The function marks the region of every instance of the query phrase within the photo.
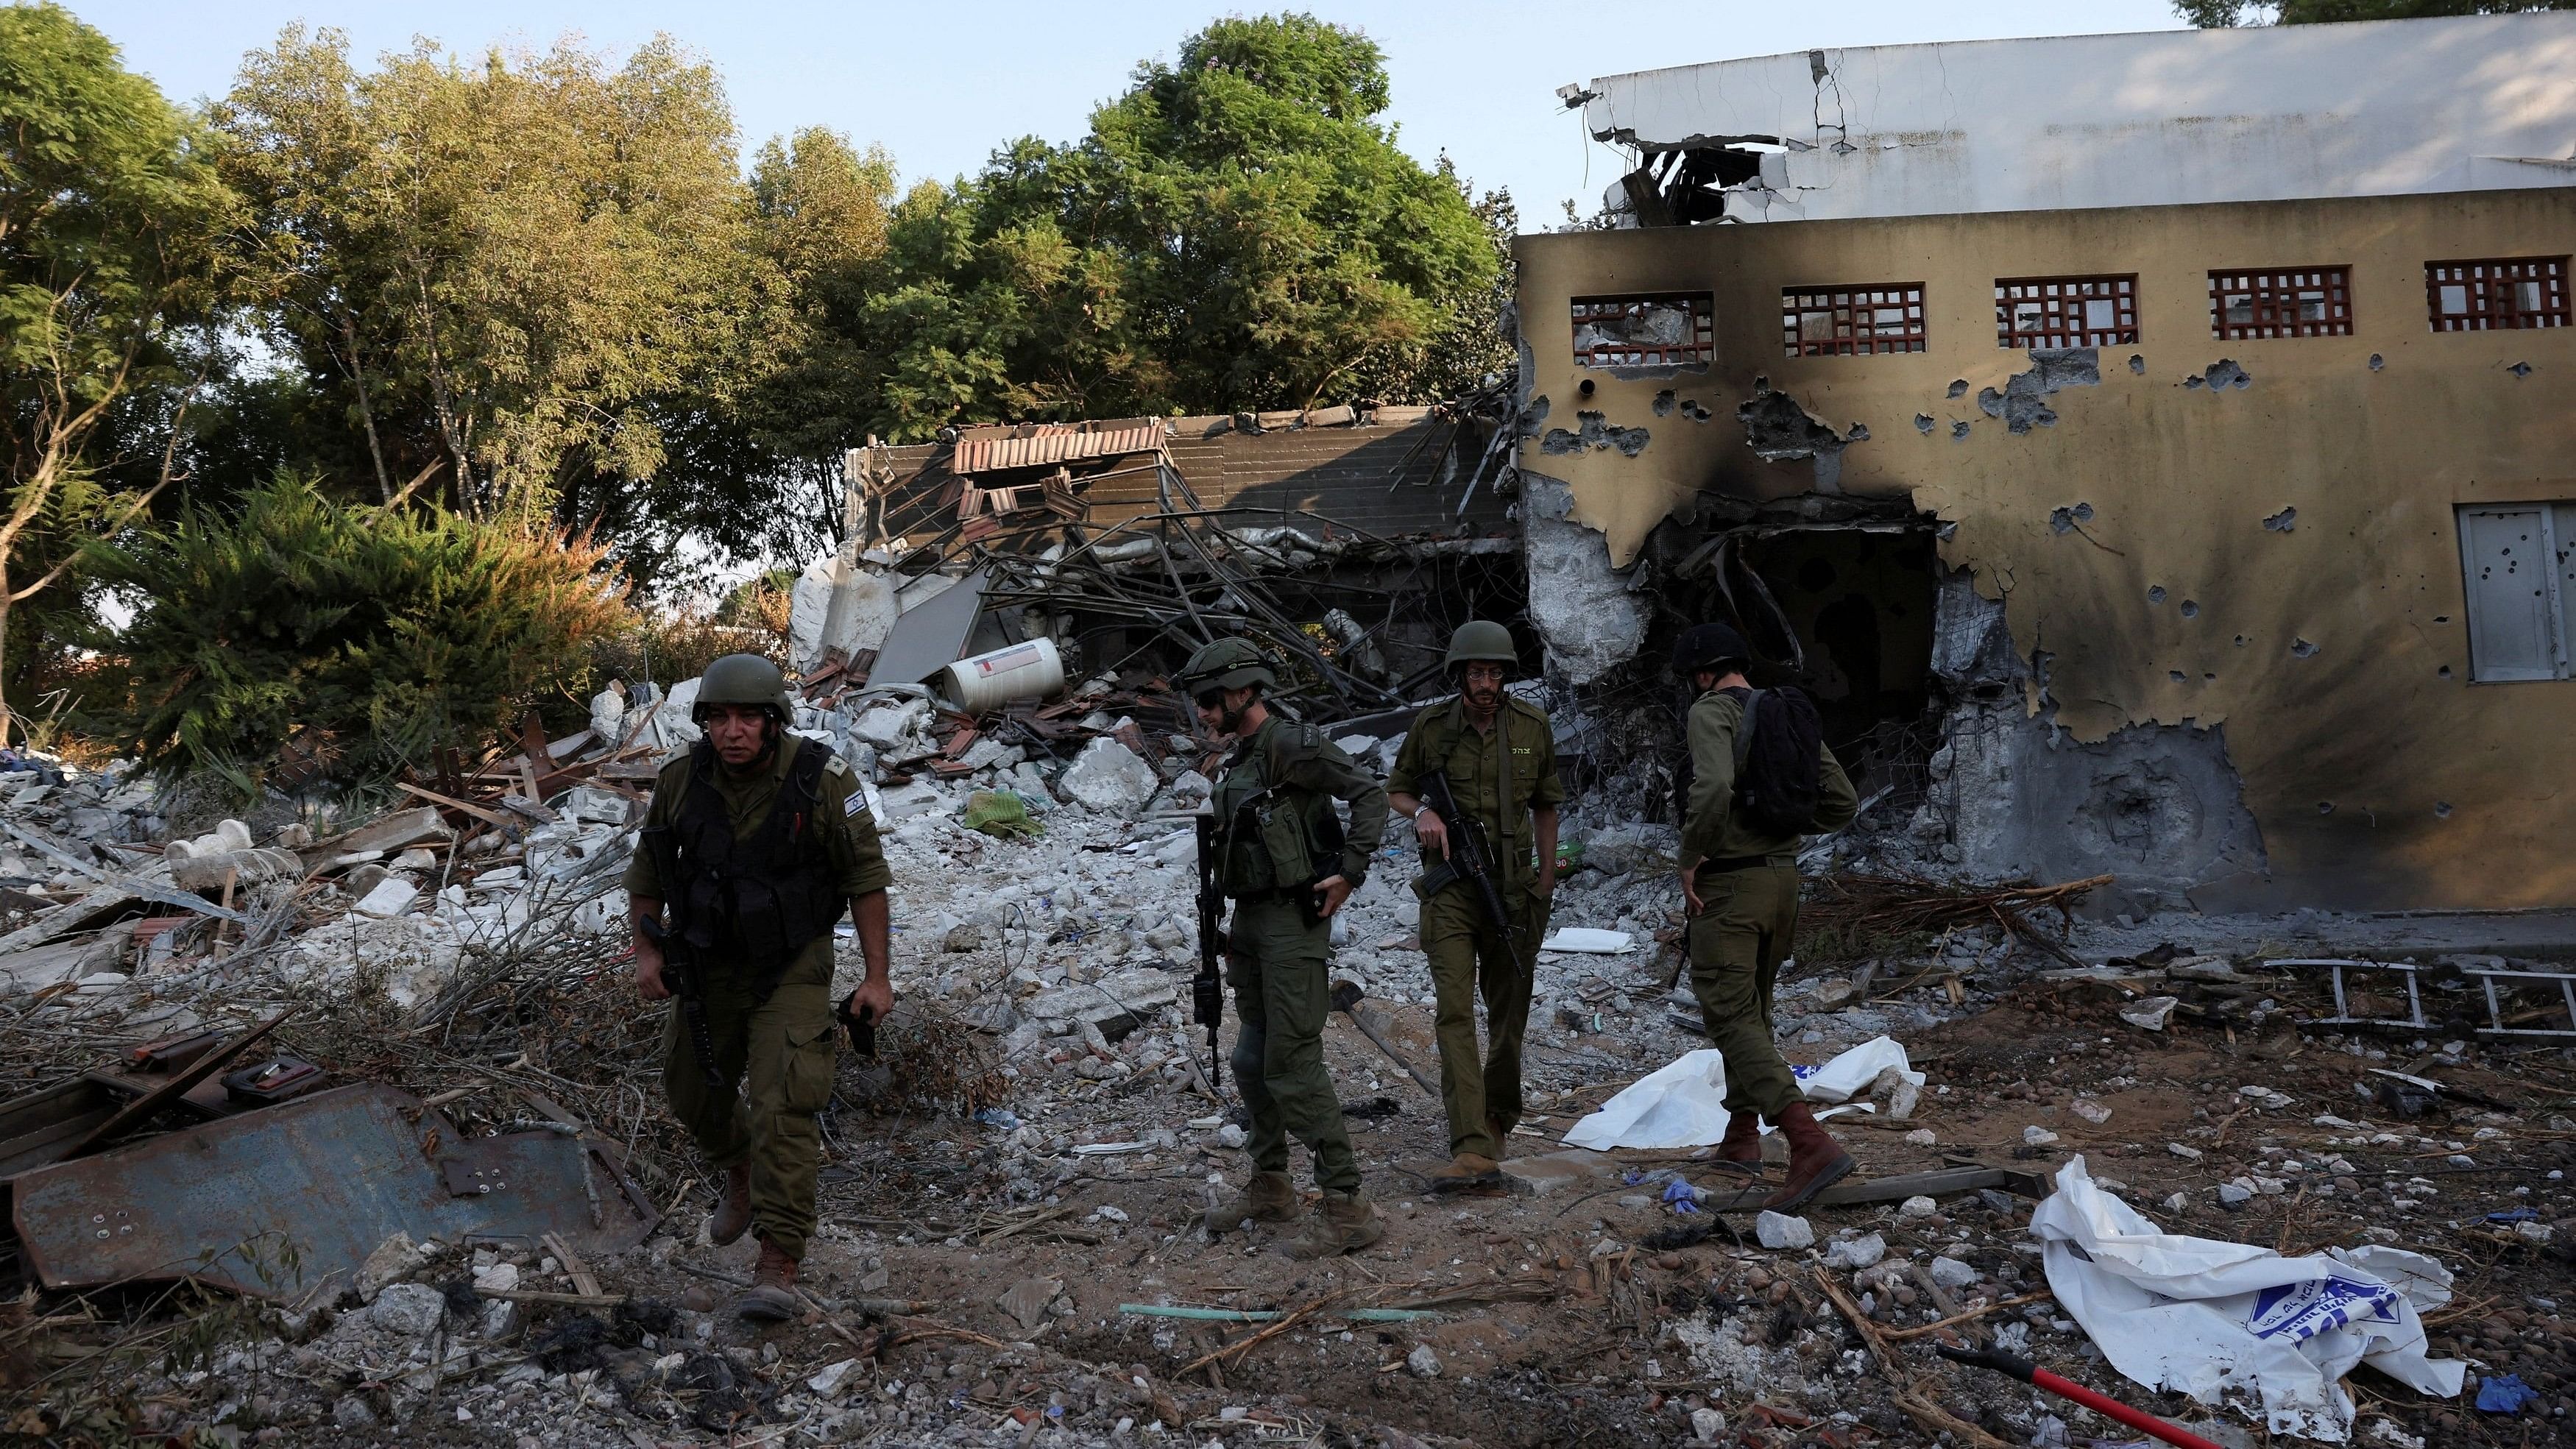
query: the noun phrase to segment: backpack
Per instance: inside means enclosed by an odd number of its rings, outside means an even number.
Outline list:
[[[1821,748],[1820,721],[1813,702],[1801,689],[1742,690],[1744,715],[1734,737],[1735,775],[1733,808],[1736,816],[1756,831],[1769,835],[1795,836],[1812,832],[1820,794]]]

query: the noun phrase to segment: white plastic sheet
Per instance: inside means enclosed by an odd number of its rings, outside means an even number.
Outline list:
[[[1544,951],[1589,954],[1623,954],[1632,950],[1632,939],[1629,932],[1593,928],[1568,927],[1559,929],[1546,937],[1539,948]]]
[[[1577,1122],[1562,1140],[1569,1145],[1603,1151],[1615,1147],[1667,1149],[1712,1145],[1722,1139],[1729,1115],[1723,1103],[1726,1089],[1722,1054],[1715,1047],[1693,1050],[1612,1096],[1601,1108]],[[1805,1096],[1814,1101],[1838,1104],[1867,1089],[1883,1071],[1893,1068],[1906,1080],[1920,1087],[1925,1077],[1911,1069],[1902,1045],[1882,1035],[1847,1050],[1819,1067],[1791,1066]]]
[[[2272,1432],[2340,1442],[2349,1439],[2354,1409],[2339,1380],[2366,1362],[2421,1393],[2451,1398],[2462,1392],[2465,1364],[2429,1358],[2419,1313],[2449,1301],[2451,1275],[2439,1262],[2420,1254],[2374,1245],[2292,1259],[2253,1245],[2168,1234],[2093,1182],[2080,1155],[2059,1170],[2055,1192],[2034,1210],[2030,1230],[2041,1239],[2050,1289],[2117,1369],[2141,1386],[2177,1389],[2213,1405],[2228,1388],[2250,1391],[2258,1398]]]

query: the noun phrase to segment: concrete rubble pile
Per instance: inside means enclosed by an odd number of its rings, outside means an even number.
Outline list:
[[[843,1114],[836,1160],[874,1190],[827,1197],[809,1320],[757,1335],[721,1311],[739,1256],[706,1248],[683,1209],[632,1247],[580,1261],[542,1245],[387,1244],[338,1303],[291,1301],[217,1354],[239,1419],[365,1436],[433,1423],[480,1435],[667,1442],[762,1422],[819,1442],[985,1443],[990,1424],[1058,1423],[1061,1443],[1124,1444],[1205,1424],[1408,1423],[1382,1442],[1540,1443],[1560,1413],[1607,1414],[1675,1443],[1898,1442],[1965,1423],[2015,1442],[2067,1443],[2073,1411],[1957,1378],[1937,1401],[1919,1392],[1938,1362],[1890,1338],[1944,1319],[2138,1403],[2151,1397],[2089,1356],[2086,1330],[2055,1302],[2026,1218],[2049,1165],[2086,1148],[2099,1184],[2213,1239],[2270,1238],[2246,1218],[2304,1192],[2306,1219],[2360,1205],[2359,1234],[2462,1267],[2469,1240],[2544,1254],[2558,1231],[2559,1180],[2366,1178],[2424,1144],[2456,1161],[2522,1152],[2523,1117],[2460,1102],[2442,1127],[2391,1120],[2412,1097],[2312,1106],[2302,1081],[2224,1087],[2224,1103],[2154,1078],[2189,1033],[2284,1031],[2296,980],[2226,952],[2091,945],[2082,971],[2063,970],[2001,928],[1950,930],[1904,957],[1785,973],[1778,1030],[1802,1063],[1890,1035],[1936,1059],[1919,1091],[1886,1074],[1846,1109],[1868,1180],[1792,1215],[1752,1213],[1728,1178],[1687,1153],[1580,1152],[1555,1143],[1608,1093],[1699,1045],[1669,884],[1676,842],[1669,827],[1569,813],[1551,948],[1538,959],[1526,1115],[1498,1197],[1436,1200],[1404,1174],[1443,1145],[1439,1106],[1354,1032],[1330,1034],[1336,1082],[1397,1231],[1377,1271],[1277,1277],[1258,1242],[1241,1257],[1191,1220],[1239,1170],[1243,1118],[1207,1091],[1206,1038],[1185,1016],[1195,955],[1193,816],[1209,790],[1201,744],[1100,707],[1063,755],[954,747],[967,722],[914,695],[856,693],[799,719],[867,765],[899,898],[895,988],[907,1009],[962,1023],[999,1088],[968,1118],[934,1116],[881,1149],[858,1146],[891,1119]],[[51,917],[104,892],[204,881],[253,921],[290,897],[303,903],[277,969],[353,991],[373,962],[394,1001],[422,1004],[478,949],[538,930],[616,939],[616,876],[640,808],[624,782],[594,780],[551,794],[522,830],[452,823],[426,803],[317,839],[289,826],[263,842],[234,822],[142,850],[159,826],[150,789],[113,771],[64,779],[5,820],[77,861],[11,887]],[[1416,1062],[1432,1066],[1407,829],[1400,824],[1334,928],[1335,966]],[[1282,1379],[1248,1348],[1220,1388],[1172,1373],[1203,1350],[1171,1313],[1278,1312],[1365,1287],[1387,1302],[1384,1343],[1326,1326],[1296,1337],[1316,1366]],[[1549,1330],[1545,1304],[1625,1338],[1571,1410],[1527,1373],[1580,1346]],[[2571,1382],[2479,1321],[2461,1339],[2480,1383]],[[2432,1064],[2351,1041],[2351,1071],[2432,1071],[2482,1095],[2479,1051],[2455,1042]],[[53,976],[75,999],[148,985],[167,960]],[[2164,1412],[2219,1443],[2249,1443],[2242,1419],[2174,1397]],[[977,829],[976,799],[1008,790],[1040,832]],[[970,1189],[895,1201],[886,1162]],[[1353,732],[1342,747],[1383,770],[1397,740]],[[189,1385],[145,1374],[128,1388],[181,1403]],[[1395,1405],[1369,1408],[1380,1369],[1409,1386]],[[2424,1217],[2449,1194],[2467,1195],[2449,1232]],[[2121,1015],[2154,998],[2170,1004],[2153,1030]],[[1456,1394],[1499,1395],[1500,1415],[1460,1410]],[[1072,697],[1105,706],[1120,692],[1094,680]],[[2556,1317],[2515,1308],[2553,1345]]]
[[[1534,982],[1523,1107],[1497,1189],[1444,1199],[1424,1190],[1449,1141],[1440,1103],[1407,1070],[1437,1071],[1409,826],[1401,820],[1332,928],[1333,976],[1361,994],[1326,1030],[1328,1063],[1390,1238],[1363,1263],[1295,1266],[1269,1250],[1284,1233],[1210,1236],[1202,1215],[1243,1173],[1248,1118],[1187,1005],[1197,951],[1195,828],[1222,760],[1159,681],[1097,678],[970,716],[916,686],[808,683],[794,727],[849,760],[865,785],[894,875],[896,1012],[876,1063],[844,1058],[804,1321],[756,1331],[724,1311],[749,1258],[699,1237],[700,1166],[659,1127],[654,1033],[618,977],[627,860],[655,763],[690,743],[693,684],[596,700],[589,739],[558,754],[543,742],[353,827],[169,831],[153,790],[129,770],[62,771],[1,800],[15,932],[0,1020],[71,1022],[107,1003],[248,978],[436,1026],[493,962],[536,961],[532,981],[589,975],[623,1054],[403,1068],[403,1112],[459,1111],[451,1153],[518,1134],[597,1154],[643,1213],[621,1233],[567,1219],[604,1242],[388,1237],[342,1289],[277,1297],[215,1355],[234,1388],[140,1368],[117,1385],[171,1430],[213,1419],[362,1438],[436,1427],[500,1442],[679,1442],[758,1429],[796,1442],[997,1443],[1120,1444],[1332,1428],[1388,1445],[1560,1443],[1599,1422],[1673,1444],[2078,1443],[2076,1410],[1941,1364],[1929,1346],[1943,1336],[2023,1354],[2222,1443],[2255,1444],[2264,1398],[2178,1364],[2164,1396],[2103,1359],[2027,1227],[2054,1169],[2082,1156],[2095,1185],[2216,1246],[2375,1242],[2460,1277],[2446,1292],[2486,1316],[2458,1322],[2421,1294],[2432,1351],[2466,1360],[2478,1401],[2521,1384],[2553,1423],[2576,1402],[2576,1346],[2549,1295],[2575,1224],[2559,1167],[2570,1124],[2503,1075],[2559,1069],[2461,1040],[2338,1034],[2314,970],[2228,940],[2228,922],[2080,925],[2064,938],[2033,923],[2084,883],[2005,894],[1844,873],[1818,885],[1806,939],[1820,965],[1783,971],[1776,1032],[1802,1067],[1898,1042],[1922,1071],[1881,1071],[1836,1108],[1863,1171],[1794,1214],[1771,1213],[1699,1148],[1583,1150],[1565,1139],[1609,1098],[1703,1045],[1673,887],[1676,832],[1581,791],[1564,813],[1560,882]],[[2396,1390],[2357,1409],[2329,1397],[2301,1425],[2318,1441],[2471,1443],[2514,1418]],[[1383,774],[1402,724],[1331,727],[1343,750]],[[143,1010],[117,1030],[140,1040],[194,1024]],[[103,1169],[164,1139],[148,1136],[94,1159]],[[2480,1262],[2540,1276],[2517,1288]]]

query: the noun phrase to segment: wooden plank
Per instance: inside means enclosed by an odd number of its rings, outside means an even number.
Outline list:
[[[1902,1201],[1915,1196],[1940,1197],[1993,1187],[2034,1199],[2047,1196],[2051,1190],[2046,1180],[2038,1175],[1982,1166],[1953,1168],[1836,1184],[1824,1189],[1810,1200],[1809,1206],[1848,1206]],[[1724,1212],[1754,1212],[1777,1187],[1765,1184],[1747,1188],[1731,1201],[1703,1200],[1703,1209]]]
[[[445,809],[451,809],[488,824],[508,830],[517,829],[515,823],[496,811],[447,795],[431,791],[407,782],[397,782],[397,788]]]

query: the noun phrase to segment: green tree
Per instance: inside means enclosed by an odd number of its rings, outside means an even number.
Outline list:
[[[2314,23],[2528,12],[2576,9],[2576,0],[2281,0],[2277,3],[2260,3],[2256,0],[2176,0],[2176,13],[2197,27],[2210,28],[2245,25]]]
[[[1219,20],[1184,42],[1176,62],[1140,65],[1126,93],[1095,111],[1086,138],[1062,148],[1027,138],[1000,150],[975,179],[917,187],[892,209],[885,256],[854,320],[838,323],[853,345],[837,387],[873,433],[914,439],[947,422],[1309,406],[1339,399],[1423,397],[1459,373],[1460,319],[1491,311],[1504,264],[1492,230],[1509,199],[1488,196],[1483,215],[1447,168],[1426,169],[1404,153],[1383,116],[1390,90],[1380,49],[1360,33],[1292,14]],[[1494,349],[1477,336],[1473,372],[1485,371]]]
[[[119,642],[140,694],[117,723],[124,744],[161,769],[222,771],[246,792],[291,737],[325,740],[343,786],[377,783],[443,745],[480,744],[522,708],[581,683],[588,648],[626,626],[629,611],[603,551],[507,520],[475,520],[444,511],[358,505],[329,498],[308,479],[284,473],[221,508],[194,508],[104,554],[102,573],[144,600]]]
[[[113,43],[54,4],[0,7],[0,455],[7,469],[0,521],[0,645],[29,642],[10,626],[12,609],[65,580],[88,537],[112,534],[132,521],[173,476],[171,461],[192,383],[206,373],[204,324],[218,303],[212,239],[227,217],[229,197],[205,157],[204,137],[147,79],[123,69]],[[7,738],[13,714],[0,693],[0,739]]]
[[[345,35],[292,28],[246,60],[238,83],[214,114],[228,141],[223,164],[252,207],[240,258],[272,340],[363,437],[378,499],[443,469],[442,496],[470,514],[597,514],[595,491],[653,477],[666,456],[656,404],[680,396],[722,405],[763,332],[756,322],[777,292],[738,177],[731,117],[716,74],[660,37],[617,66],[566,42],[540,54],[493,50],[467,65],[422,42],[364,72],[352,64]]]
[[[644,406],[662,440],[661,463],[647,480],[598,478],[568,483],[560,513],[613,542],[630,576],[660,584],[699,580],[728,561],[804,557],[837,536],[842,519],[842,453],[866,435],[857,397],[837,381],[865,370],[852,324],[883,259],[894,187],[894,163],[881,149],[858,150],[836,133],[814,127],[760,148],[746,192],[752,238],[764,274],[757,325],[732,329],[730,348],[701,367],[704,386],[656,394]]]

